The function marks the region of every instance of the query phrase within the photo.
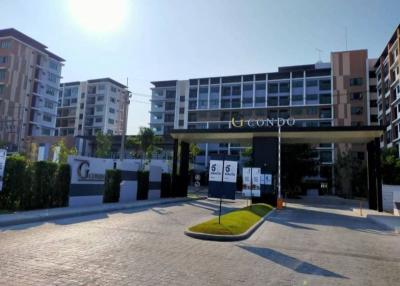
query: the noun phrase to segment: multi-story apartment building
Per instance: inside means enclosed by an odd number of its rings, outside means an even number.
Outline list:
[[[58,102],[58,107],[57,122],[56,126],[57,130],[56,134],[60,136],[94,135],[98,132],[105,134],[121,135],[126,133],[126,129],[129,100],[129,92],[126,86],[116,81],[109,78],[102,78],[100,79],[95,79],[82,82],[76,82],[62,83],[60,86],[60,94]]]
[[[10,151],[22,150],[25,148],[24,143],[27,136],[39,136],[46,135],[53,136],[55,132],[59,86],[61,75],[61,71],[64,59],[48,51],[45,45],[14,29],[2,29],[0,35],[0,139],[7,144]]]
[[[378,102],[378,119],[380,124],[386,127],[385,135],[381,140],[381,146],[394,147],[399,150],[399,158],[400,156],[400,79],[400,25],[399,25],[386,45],[382,53],[376,62],[375,66],[376,70],[377,98]]]
[[[238,119],[263,118],[295,118],[297,126],[307,127],[312,126],[336,126],[369,125],[376,114],[370,114],[369,107],[371,99],[369,90],[370,64],[366,50],[336,52],[331,54],[331,63],[319,63],[308,65],[280,67],[277,72],[216,77],[184,80],[153,82],[150,126],[155,130],[156,134],[165,136],[167,141],[169,132],[173,129],[198,129],[231,128],[232,118]],[[205,143],[200,145],[202,151],[195,161],[204,167],[208,165],[209,156],[216,153],[240,154],[244,147],[233,142],[229,144],[209,144]],[[334,160],[334,144],[321,144],[315,147],[315,157],[320,163],[320,174],[324,176],[332,176],[332,164]],[[358,157],[364,157],[364,149],[356,150]]]

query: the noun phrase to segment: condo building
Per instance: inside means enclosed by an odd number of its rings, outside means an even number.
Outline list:
[[[12,28],[0,30],[0,140],[6,144],[9,151],[23,151],[25,147],[25,143],[27,136],[54,136],[55,132],[57,111],[57,105],[61,72],[64,60],[60,57],[49,51],[45,45]]]
[[[87,136],[96,135],[97,131],[104,134],[117,135],[121,135],[126,133],[126,129],[129,100],[129,92],[126,86],[110,78],[102,78],[79,82],[74,82],[62,83],[60,86],[60,92],[58,102],[58,106],[56,130],[56,135],[61,136],[76,136],[81,135]]]
[[[397,148],[400,158],[400,79],[400,24],[394,32],[375,64],[376,74],[377,97],[378,109],[378,120],[380,125],[385,126],[386,129],[385,134],[381,139],[381,147],[393,147]]]
[[[296,126],[302,127],[345,126],[356,126],[377,124],[377,113],[368,106],[376,104],[376,98],[371,97],[370,86],[370,78],[374,79],[372,61],[368,60],[367,50],[356,50],[331,53],[331,63],[320,63],[306,65],[279,67],[277,72],[201,78],[195,79],[152,82],[151,116],[150,123],[156,134],[164,136],[167,143],[171,129],[222,129],[233,128],[234,120],[290,118],[294,118]],[[196,158],[197,166],[207,167],[210,155],[215,154],[241,154],[245,147],[234,142],[227,144],[209,144],[205,142],[199,145],[202,151]],[[331,177],[336,147],[332,144],[321,144],[314,147],[314,158],[320,162],[319,169],[321,176]],[[365,158],[365,148],[348,146],[359,157]]]

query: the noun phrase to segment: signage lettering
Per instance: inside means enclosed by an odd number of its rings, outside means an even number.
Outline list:
[[[90,173],[90,165],[89,161],[83,160],[81,160],[81,162],[79,165],[77,169],[78,180],[81,181],[102,181],[105,179],[105,175],[104,174],[94,173]]]
[[[260,119],[254,119],[242,120],[244,119],[237,120],[233,117],[231,120],[231,126],[234,128],[251,127],[249,128],[262,127],[275,127],[273,126],[281,127],[286,125],[287,126],[294,126],[296,122],[294,118],[287,118],[289,119],[282,118],[270,119],[272,118]]]

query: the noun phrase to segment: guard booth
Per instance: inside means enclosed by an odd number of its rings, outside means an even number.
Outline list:
[[[278,175],[279,149],[279,128],[275,126],[271,127],[248,127],[225,129],[175,129],[171,132],[171,136],[174,140],[173,171],[172,175],[174,187],[177,191],[177,195],[182,196],[187,196],[189,157],[189,143],[237,143],[250,145],[254,148],[252,156],[254,167],[258,167],[267,172],[272,174],[275,179]],[[302,144],[341,143],[349,143],[366,144],[368,153],[367,163],[368,169],[368,199],[370,209],[382,211],[382,186],[380,168],[381,153],[380,150],[380,138],[384,132],[383,126],[349,126],[315,127],[280,126],[281,135],[280,136],[282,144]],[[271,198],[268,198],[268,192],[261,192],[260,201],[270,202]],[[180,162],[178,171],[178,158]],[[177,157],[179,152],[180,158]]]

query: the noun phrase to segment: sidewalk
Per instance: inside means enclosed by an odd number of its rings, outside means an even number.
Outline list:
[[[40,222],[58,219],[88,215],[105,212],[109,212],[128,209],[132,209],[150,207],[152,206],[170,204],[180,202],[184,202],[192,200],[202,199],[202,197],[188,197],[184,198],[169,198],[154,200],[146,200],[129,203],[111,203],[93,206],[77,207],[69,207],[46,209],[26,211],[0,215],[0,227],[31,223],[36,222]]]
[[[362,212],[362,216],[365,217],[373,222],[394,232],[400,234],[400,216],[395,216],[392,214],[385,212],[380,212],[373,210],[367,209],[363,209]],[[353,208],[353,212],[357,215],[360,215],[360,209],[358,208]]]

